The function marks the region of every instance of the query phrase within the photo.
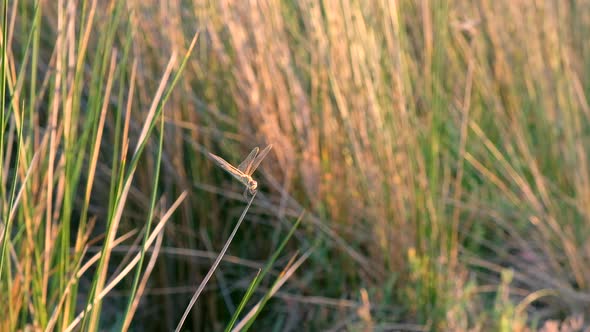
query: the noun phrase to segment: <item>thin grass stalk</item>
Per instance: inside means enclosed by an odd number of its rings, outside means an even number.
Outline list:
[[[134,258],[113,280],[106,284],[102,291],[98,294],[96,296],[92,303],[88,304],[86,308],[81,312],[75,318],[64,331],[69,332],[76,328],[87,313],[90,312],[93,306],[99,304],[104,298],[117,284],[121,282],[126,275],[131,272],[139,261],[141,256],[139,252]],[[150,247],[162,231],[174,212],[187,196],[187,192],[185,190],[177,199],[163,216],[158,224],[153,231],[145,245]],[[102,254],[102,251],[97,257],[98,260]],[[115,242],[111,243],[114,247]]]
[[[257,273],[249,285],[237,308],[234,312],[230,321],[224,330],[227,332],[231,331],[239,317],[239,315],[245,307],[248,301],[253,294],[260,278],[261,269],[258,269]]]
[[[135,297],[141,274],[143,267],[143,262],[145,255],[144,246],[148,238],[149,232],[150,232],[155,208],[158,190],[158,186],[160,175],[160,170],[162,157],[164,136],[165,136],[164,127],[164,112],[162,112],[160,116],[160,133],[159,144],[157,152],[155,175],[153,184],[152,195],[150,203],[143,241],[142,250],[140,254],[140,258],[133,281],[129,298],[124,317],[127,323],[123,326],[123,330],[127,330],[131,321],[131,315],[132,304],[136,301]]]
[[[116,65],[117,53],[115,49],[111,54],[111,62],[109,71],[107,77],[107,83],[105,89],[105,93],[104,102],[102,106],[97,124],[94,142],[94,148],[90,157],[89,174],[89,179],[87,188],[91,188],[93,179],[95,178],[94,174],[97,162],[101,144],[103,142],[102,138],[106,115],[110,98],[111,91]],[[91,322],[98,320],[97,316],[91,316]],[[107,272],[101,269],[102,265],[99,264],[99,271]],[[89,327],[90,330],[94,330],[92,323]],[[108,260],[107,260],[104,266],[108,266]],[[106,243],[109,244],[108,237]],[[101,310],[97,310],[93,312],[98,312]],[[99,286],[98,291],[101,290]]]
[[[296,261],[292,265],[288,264],[275,281],[272,286],[259,302],[258,302],[244,318],[233,331],[247,331],[253,324],[263,308],[271,297],[275,295],[284,284],[294,273],[310,256],[314,249],[312,248],[306,252]],[[294,229],[297,225],[297,222],[294,226]],[[286,238],[290,236],[288,234]]]
[[[221,261],[233,239],[239,227],[244,219],[247,212],[256,196],[256,191],[251,197],[237,222],[219,254],[210,268],[208,272],[204,278],[199,285],[196,291],[193,295],[182,316],[174,332],[180,332],[181,329],[192,308],[196,302],[201,293],[209,281]]]
[[[2,8],[2,43],[0,46],[2,57],[0,67],[0,100],[6,100],[6,81],[7,51],[8,21],[8,1],[4,0]],[[4,261],[6,257],[6,251],[8,232],[8,227],[7,222],[8,218],[7,207],[2,199],[2,218],[3,222],[0,225],[2,228],[2,250],[0,253],[0,281],[2,280]],[[0,106],[0,160],[4,160],[4,144],[8,114],[5,108],[6,106],[4,102]],[[3,166],[0,166],[0,183],[4,183],[5,172]],[[6,197],[5,192],[4,185],[0,185],[0,197]]]
[[[158,256],[160,252],[163,239],[163,233],[160,233],[156,243],[153,250],[151,250],[151,254],[150,259],[138,287],[134,300],[128,313],[125,314],[125,320],[122,325],[122,331],[128,331],[130,327],[133,317],[141,300],[141,296],[146,288],[151,274],[155,266]]]

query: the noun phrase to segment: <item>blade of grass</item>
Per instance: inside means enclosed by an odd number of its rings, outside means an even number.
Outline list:
[[[155,175],[153,185],[152,194],[148,216],[147,218],[146,231],[144,232],[144,236],[142,248],[140,255],[140,260],[137,267],[132,286],[126,310],[124,315],[126,324],[130,324],[130,319],[129,315],[131,311],[133,303],[135,302],[135,297],[141,274],[141,272],[145,255],[145,243],[147,242],[153,219],[157,196],[163,150],[164,132],[164,114],[162,113],[160,117],[160,135],[158,151],[157,151]],[[123,330],[127,329],[129,325],[123,326]]]
[[[128,331],[131,324],[132,319],[136,311],[140,301],[142,295],[147,285],[147,283],[156,263],[159,252],[160,253],[163,240],[163,233],[160,233],[158,237],[157,236],[157,241],[154,247],[151,251],[151,256],[145,271],[140,282],[136,294],[139,295],[135,297],[130,309],[129,313],[125,313],[124,320],[122,327],[122,331]]]
[[[135,266],[140,261],[140,254],[139,252],[128,265],[120,274],[104,287],[104,289],[95,297],[93,302],[88,305],[70,324],[65,330],[67,332],[71,331],[77,326],[87,313],[91,310],[93,306],[99,303]],[[164,227],[178,207],[187,196],[187,191],[184,191],[164,215],[154,230],[145,244],[146,247],[150,247],[158,235],[162,232]]]
[[[4,140],[6,123],[8,116],[6,113],[6,88],[7,56],[7,43],[6,43],[8,31],[8,0],[3,1],[2,16],[2,27],[3,41],[0,47],[2,51],[0,54],[2,57],[0,65],[0,99],[1,103],[0,108],[0,160],[5,160],[4,157]],[[4,204],[1,207],[2,211],[3,220],[7,220],[7,213]],[[0,183],[2,183],[5,175],[3,167],[0,167]],[[0,197],[5,197],[5,190],[3,185],[0,185]],[[3,256],[0,259],[0,281],[1,279],[1,275]],[[4,231],[6,231],[6,227],[4,227]]]
[[[292,264],[289,262],[282,273],[278,276],[274,284],[261,300],[257,303],[235,328],[230,331],[246,331],[254,321],[264,306],[270,298],[275,295],[282,286],[292,275],[310,256],[315,249],[314,247],[309,249],[305,254]],[[293,260],[295,257],[293,255]]]
[[[259,285],[262,279],[270,270],[289,240],[292,236],[304,217],[304,213],[302,213],[281,243],[263,270],[262,274],[257,283],[254,287],[254,291]],[[251,318],[247,322],[244,327],[244,331],[249,329],[249,328],[254,321],[256,317],[266,302],[270,297],[272,292],[267,292]],[[307,252],[308,256],[304,255],[300,261],[299,265],[295,265],[296,268],[308,257],[311,251]]]
[[[253,294],[260,278],[261,269],[258,269],[255,277],[250,284],[238,307],[234,313],[229,323],[226,327],[225,332],[229,332],[235,324],[238,318],[240,313],[242,312],[246,305],[248,300]]]
[[[237,231],[243,220],[253,201],[256,196],[256,191],[251,197],[247,205],[243,211],[236,225],[233,230],[213,264],[191,299],[186,309],[175,330],[175,332],[179,332],[182,327],[192,308],[196,302],[198,298],[220,263],[222,259],[229,247]]]

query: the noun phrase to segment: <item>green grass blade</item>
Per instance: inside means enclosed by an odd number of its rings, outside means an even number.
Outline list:
[[[239,305],[233,315],[229,323],[226,327],[224,331],[226,332],[230,332],[239,317],[239,315],[243,310],[249,299],[252,296],[255,289],[259,282],[261,270],[259,269],[255,277],[249,285],[249,286]]]
[[[254,292],[264,277],[270,270],[279,256],[282,251],[290,239],[301,222],[305,214],[301,214],[281,243],[265,266],[258,280],[253,287]],[[246,325],[243,330],[244,331],[248,330],[251,325],[255,320],[259,313],[262,308],[261,305],[253,317]],[[253,292],[245,295],[243,301],[247,302],[250,298]],[[270,293],[266,293],[264,299],[268,301],[267,295]]]

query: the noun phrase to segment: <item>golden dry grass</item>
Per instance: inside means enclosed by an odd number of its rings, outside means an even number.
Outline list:
[[[36,26],[32,1],[9,2],[7,73],[12,109],[3,133],[3,219],[17,206],[10,239],[21,232],[8,249],[0,281],[0,299],[12,303],[6,320],[0,320],[0,329],[30,323],[45,327],[70,275],[80,265],[59,265],[60,260],[79,262],[91,239],[105,232],[105,245],[127,230],[143,227],[148,214],[163,215],[183,192],[190,192],[166,227],[163,250],[186,250],[182,256],[161,256],[151,278],[154,296],[146,296],[147,309],[166,319],[154,327],[149,315],[136,314],[138,326],[171,329],[192,293],[175,287],[196,285],[212,261],[185,258],[200,251],[219,252],[231,228],[230,221],[239,214],[240,189],[204,157],[210,151],[235,162],[254,146],[271,143],[275,146],[256,177],[262,187],[230,254],[257,261],[268,259],[284,231],[304,209],[308,213],[291,249],[318,247],[260,316],[258,329],[295,327],[313,329],[357,327],[445,330],[520,330],[542,326],[542,322],[588,311],[590,204],[588,73],[590,66],[590,3],[583,1],[354,1],[348,0],[170,1],[43,2]],[[223,266],[191,318],[195,330],[217,330],[225,326],[255,271],[243,263]],[[169,98],[166,92],[196,31],[199,38]],[[90,290],[83,289],[69,296],[61,310],[77,313]],[[101,262],[98,294],[121,257]],[[16,205],[9,198],[12,178],[28,185]],[[143,125],[159,119],[161,104],[165,130]],[[161,173],[157,173],[158,139],[162,134]],[[136,149],[145,140],[146,153],[135,161]],[[17,139],[21,124],[26,128],[22,146]],[[15,150],[19,145],[23,152],[16,168]],[[66,314],[60,324],[65,327],[75,315]],[[138,167],[129,172],[132,159]]]

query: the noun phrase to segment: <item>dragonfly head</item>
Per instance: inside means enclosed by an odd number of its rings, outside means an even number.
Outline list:
[[[257,181],[250,179],[248,182],[248,188],[250,193],[253,194],[256,192],[258,184],[257,185]]]

